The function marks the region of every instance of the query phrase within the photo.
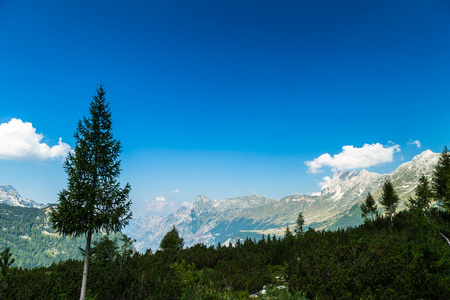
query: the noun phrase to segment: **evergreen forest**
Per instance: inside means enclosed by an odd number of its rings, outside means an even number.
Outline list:
[[[289,230],[284,238],[268,236],[258,241],[248,239],[234,245],[210,247],[200,244],[181,250],[182,240],[174,230],[168,233],[165,248],[154,253],[150,250],[142,254],[133,252],[128,242],[119,247],[115,241],[106,237],[96,243],[91,259],[87,295],[87,299],[246,299],[264,289],[267,293],[258,295],[260,299],[418,299],[450,299],[450,247],[438,232],[447,236],[450,232],[450,214],[434,209],[426,216],[409,210],[396,214],[391,225],[390,218],[379,218],[355,228],[333,231],[316,231],[312,229],[300,234],[292,234]],[[8,267],[2,261],[2,290],[4,299],[78,299],[83,263],[80,259],[55,263],[50,266],[31,269]]]
[[[12,206],[4,204],[0,204],[0,249],[10,248],[11,253],[14,253],[15,262],[13,266],[25,268],[42,267],[47,267],[54,263],[71,259],[81,259],[80,251],[79,249],[85,246],[86,240],[84,236],[76,237],[66,236],[57,234],[53,229],[49,221],[49,208],[43,209]],[[123,235],[119,232],[108,235],[112,238],[120,239]],[[100,238],[103,234],[97,234],[95,238]]]

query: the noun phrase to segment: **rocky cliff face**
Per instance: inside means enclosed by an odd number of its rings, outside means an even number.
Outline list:
[[[286,226],[293,226],[299,213],[302,212],[305,218],[305,225],[319,229],[335,228],[339,224],[340,228],[355,224],[343,221],[347,215],[357,213],[355,206],[363,201],[369,191],[377,200],[381,195],[382,184],[387,180],[391,180],[402,201],[400,209],[404,207],[403,203],[413,194],[419,178],[422,173],[431,178],[435,166],[439,158],[439,154],[427,150],[417,156],[411,162],[406,162],[389,174],[379,174],[363,170],[359,172],[355,171],[346,171],[335,173],[319,196],[313,196],[296,194],[285,197],[278,201],[258,195],[239,197],[216,201],[203,196],[198,196],[190,207],[182,207],[174,214],[164,217],[156,217],[140,218],[133,220],[124,232],[131,237],[137,240],[136,247],[141,252],[148,248],[157,249],[161,238],[175,225],[185,241],[187,247],[201,242],[207,245],[234,242],[238,238],[243,238],[247,236],[256,237],[262,234],[283,234]]]
[[[37,202],[21,197],[17,191],[12,187],[12,186],[9,185],[5,186],[0,186],[0,203],[9,205],[13,206],[30,207],[37,208],[41,208],[45,207],[45,205],[37,203]]]

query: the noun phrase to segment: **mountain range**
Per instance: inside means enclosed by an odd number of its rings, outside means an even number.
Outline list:
[[[359,206],[369,192],[378,200],[381,196],[383,183],[387,180],[391,180],[401,200],[399,210],[404,209],[406,200],[413,195],[420,175],[424,174],[430,178],[441,154],[426,150],[409,161],[402,164],[393,172],[386,174],[380,174],[364,170],[358,171],[344,171],[338,172],[327,182],[327,186],[323,186],[320,195],[307,195],[295,194],[277,200],[257,195],[253,195],[231,198],[219,201],[214,200],[202,195],[195,198],[191,204],[179,208],[175,213],[165,216],[156,216],[140,217],[133,219],[123,232],[136,241],[135,246],[138,251],[143,252],[149,248],[156,250],[163,236],[175,225],[185,242],[185,246],[191,246],[198,243],[207,245],[235,243],[237,239],[254,238],[259,239],[263,234],[282,236],[289,225],[293,231],[297,216],[301,212],[305,219],[305,228],[324,229],[333,230],[350,226],[357,226],[363,222]],[[0,186],[0,204],[30,208],[44,208],[44,205],[22,197],[12,186]]]
[[[257,195],[244,196],[217,201],[202,195],[195,198],[192,204],[180,208],[175,213],[164,217],[156,216],[141,217],[131,220],[130,225],[125,228],[124,233],[136,240],[135,247],[142,252],[149,248],[154,250],[158,248],[162,237],[175,225],[185,242],[185,246],[191,246],[198,243],[207,245],[235,243],[237,239],[254,238],[259,239],[263,235],[284,235],[287,226],[294,228],[297,216],[301,212],[305,219],[305,227],[317,229],[335,229],[358,225],[363,223],[359,206],[369,192],[377,199],[381,197],[383,183],[387,180],[391,180],[401,200],[399,210],[404,209],[406,201],[410,196],[414,196],[414,191],[421,173],[431,178],[440,154],[426,150],[409,161],[402,164],[393,172],[386,174],[380,174],[364,170],[358,171],[343,171],[335,173],[326,187],[322,188],[321,194],[316,196],[296,194],[277,200]]]

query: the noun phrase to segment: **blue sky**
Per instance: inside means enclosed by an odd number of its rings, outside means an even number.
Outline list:
[[[0,0],[0,142],[0,185],[12,185],[24,196],[43,203],[56,202],[58,192],[66,186],[66,176],[62,167],[65,151],[74,145],[73,134],[79,119],[88,115],[89,104],[99,82],[104,84],[113,115],[114,135],[123,143],[121,182],[131,184],[134,215],[165,214],[202,193],[216,200],[255,193],[278,199],[297,192],[306,194],[320,191],[319,183],[336,170],[365,168],[380,173],[392,171],[400,164],[427,149],[438,152],[449,143],[450,55],[450,1],[282,1],[42,1]],[[19,152],[21,138],[29,142],[28,151]],[[14,129],[23,128],[22,134],[14,134]]]

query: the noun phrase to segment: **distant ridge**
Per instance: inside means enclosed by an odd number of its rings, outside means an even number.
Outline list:
[[[35,208],[42,208],[46,207],[46,205],[38,203],[32,200],[25,198],[22,197],[15,189],[15,188],[10,185],[6,185],[4,186],[0,186],[0,203],[12,206],[28,207]]]
[[[409,197],[414,195],[414,191],[421,173],[431,178],[440,154],[426,150],[409,161],[402,164],[394,171],[388,174],[380,174],[364,170],[358,171],[343,171],[335,173],[328,186],[323,189],[320,194],[315,196],[295,194],[284,198],[278,201],[258,195],[254,195],[232,198],[219,201],[210,199],[203,195],[197,197],[189,207],[182,207],[173,214],[164,217],[158,216],[142,217],[131,220],[130,225],[125,228],[123,232],[136,240],[135,247],[142,252],[149,248],[154,250],[158,248],[160,240],[170,230],[172,226],[176,226],[185,241],[185,246],[191,246],[198,243],[209,245],[220,243],[235,243],[238,238],[243,239],[247,237],[260,238],[262,234],[283,235],[286,227],[295,225],[299,211],[305,216],[305,227],[310,227],[318,229],[335,229],[358,225],[363,222],[359,208],[359,204],[363,201],[369,191],[377,201],[380,196],[383,183],[387,180],[391,180],[401,200],[400,210],[405,207],[405,202]]]

